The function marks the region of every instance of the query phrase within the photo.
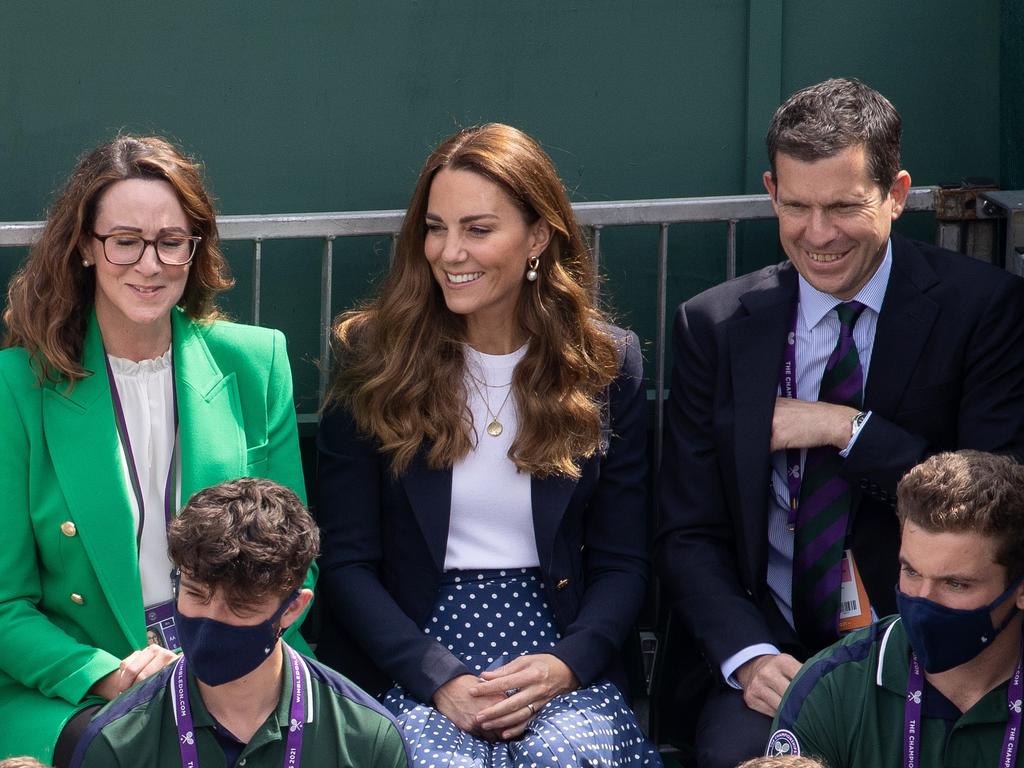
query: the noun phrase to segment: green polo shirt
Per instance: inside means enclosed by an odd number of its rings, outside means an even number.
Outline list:
[[[308,665],[312,706],[307,711],[301,755],[303,767],[333,766],[406,768],[412,764],[394,720],[373,698],[334,671],[305,656]],[[93,718],[76,751],[71,768],[111,768],[115,766],[145,766],[149,768],[182,768],[178,732],[174,717],[171,687],[174,664],[111,701]],[[277,709],[260,727],[232,764],[246,768],[282,768],[289,725],[292,685],[285,652],[283,690]],[[192,673],[187,675],[196,744],[201,768],[228,768],[226,754],[216,735],[216,722],[205,707]]]
[[[769,755],[793,753],[821,758],[829,768],[903,768],[905,709],[911,649],[900,617],[891,616],[866,629],[854,632],[808,661],[788,688],[777,714],[767,751]],[[919,742],[920,758],[917,764],[925,768],[995,768],[1003,765],[1001,753],[1008,716],[1007,681],[987,694],[965,713],[960,713],[937,691],[928,685],[922,706],[922,731]],[[1024,766],[1018,753],[1017,766]]]

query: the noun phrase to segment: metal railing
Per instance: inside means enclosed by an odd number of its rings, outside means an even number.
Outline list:
[[[655,467],[659,464],[665,388],[667,287],[669,240],[669,228],[677,223],[720,222],[725,225],[724,255],[727,279],[736,276],[737,227],[740,222],[774,217],[768,195],[752,195],[577,203],[574,207],[579,220],[589,233],[594,258],[600,265],[602,233],[606,228],[641,225],[658,227],[656,319],[654,396],[656,425],[656,445]],[[218,225],[222,241],[251,241],[251,323],[260,324],[262,295],[261,291],[262,245],[267,240],[322,239],[319,352],[322,363],[316,402],[321,403],[327,384],[327,371],[330,352],[330,327],[336,308],[332,306],[333,246],[337,238],[365,236],[391,236],[393,245],[404,215],[402,210],[269,215],[236,215],[218,217]],[[0,248],[29,246],[42,230],[43,222],[0,222]],[[908,211],[935,211],[938,189],[933,187],[915,187],[910,190],[907,206]],[[317,413],[299,413],[300,422],[316,421]]]

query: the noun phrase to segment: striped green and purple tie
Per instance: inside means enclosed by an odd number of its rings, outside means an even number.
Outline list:
[[[849,484],[838,474],[843,460],[834,446],[807,449],[796,525],[793,567],[793,606],[796,629],[801,640],[814,652],[837,640],[841,579],[841,562],[844,550],[851,501]],[[817,400],[861,409],[863,401],[863,372],[852,330],[865,307],[861,302],[849,301],[835,307],[841,325],[839,339],[826,364]]]

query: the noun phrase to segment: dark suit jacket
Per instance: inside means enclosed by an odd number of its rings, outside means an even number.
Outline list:
[[[428,703],[439,686],[469,670],[443,646],[421,631],[436,601],[445,558],[451,499],[452,470],[430,470],[421,452],[400,479],[391,478],[388,460],[379,453],[374,441],[358,434],[351,416],[340,408],[325,414],[318,436],[319,456],[317,518],[323,534],[320,583],[328,617],[317,655],[350,671],[354,662],[344,634],[349,634],[377,668],[419,700]],[[610,433],[607,450],[584,463],[579,481],[562,478],[532,479],[533,516],[539,559],[547,595],[562,638],[552,652],[567,664],[583,686],[603,676],[625,685],[616,658],[643,602],[647,580],[646,469],[646,400],[639,347],[635,334],[612,329],[623,354],[620,374],[609,388]],[[381,680],[361,675],[362,681],[379,688]]]
[[[679,307],[675,323],[675,357],[667,415],[660,488],[660,525],[656,541],[656,562],[675,605],[716,666],[743,648],[760,641],[791,648],[798,640],[777,609],[766,585],[770,469],[769,443],[784,342],[798,290],[797,272],[786,262],[714,287]],[[1024,281],[992,266],[893,234],[893,265],[877,326],[863,409],[873,411],[841,470],[853,488],[852,548],[871,601],[880,616],[894,612],[899,532],[894,510],[896,485],[904,472],[930,454],[944,450],[972,448],[1024,456]]]

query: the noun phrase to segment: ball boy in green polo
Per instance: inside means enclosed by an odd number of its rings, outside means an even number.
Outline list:
[[[116,698],[94,717],[79,744],[71,765],[92,768],[145,765],[149,768],[193,768],[313,766],[405,767],[410,764],[397,727],[380,705],[337,673],[294,651],[281,640],[281,633],[300,616],[313,596],[301,583],[319,548],[319,533],[312,519],[293,492],[268,480],[247,478],[220,484],[197,493],[168,529],[169,554],[177,569],[174,622],[164,632],[175,633],[183,653],[174,664]]]
[[[898,510],[902,531],[897,615],[848,636],[808,661],[788,688],[775,721],[767,753],[817,756],[831,768],[968,767],[986,768],[1024,766],[1020,753],[1022,694],[1022,610],[1024,599],[1024,468],[1009,458],[971,451],[935,455],[910,471],[898,485]]]

